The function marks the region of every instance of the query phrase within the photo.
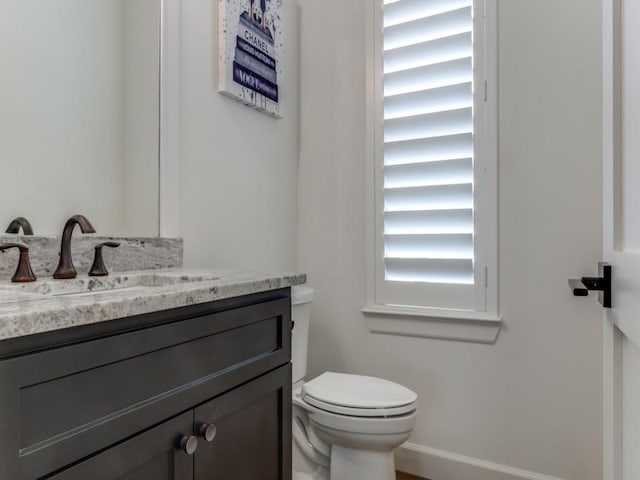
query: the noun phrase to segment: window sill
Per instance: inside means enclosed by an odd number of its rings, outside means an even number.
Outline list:
[[[502,320],[498,315],[450,310],[425,309],[405,307],[389,307],[376,305],[366,307],[362,309],[368,329],[373,333],[428,338],[487,344],[495,344],[497,340],[502,324]]]

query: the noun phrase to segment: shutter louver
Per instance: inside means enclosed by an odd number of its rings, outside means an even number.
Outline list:
[[[385,280],[392,282],[413,282],[472,285],[474,281],[473,158],[473,23],[472,0],[387,0],[384,4],[384,253]]]

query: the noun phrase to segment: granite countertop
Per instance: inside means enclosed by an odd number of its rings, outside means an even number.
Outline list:
[[[89,277],[81,274],[75,280],[57,280],[47,279],[25,284],[13,284],[7,281],[0,282],[0,341],[18,337],[100,322],[239,296],[298,285],[306,282],[306,275],[297,273],[260,273],[223,270],[198,270],[179,268],[161,269],[125,272],[105,277]]]

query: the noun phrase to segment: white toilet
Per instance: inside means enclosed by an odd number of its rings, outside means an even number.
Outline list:
[[[313,289],[304,287],[292,287],[292,319],[294,323],[292,343],[293,387],[293,480],[395,480],[394,460],[392,450],[409,438],[415,424],[417,395],[412,391],[393,382],[373,377],[326,372],[307,382],[303,381],[307,368],[307,353],[310,317],[310,303],[313,298]]]

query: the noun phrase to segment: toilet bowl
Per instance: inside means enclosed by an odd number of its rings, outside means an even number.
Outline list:
[[[292,319],[294,323],[292,346],[293,378],[293,480],[393,480],[395,476],[394,462],[392,450],[408,439],[415,424],[417,395],[406,387],[380,378],[332,372],[326,372],[307,382],[303,380],[306,373],[306,364],[310,311],[309,304],[313,298],[313,289],[295,286],[292,290]]]

